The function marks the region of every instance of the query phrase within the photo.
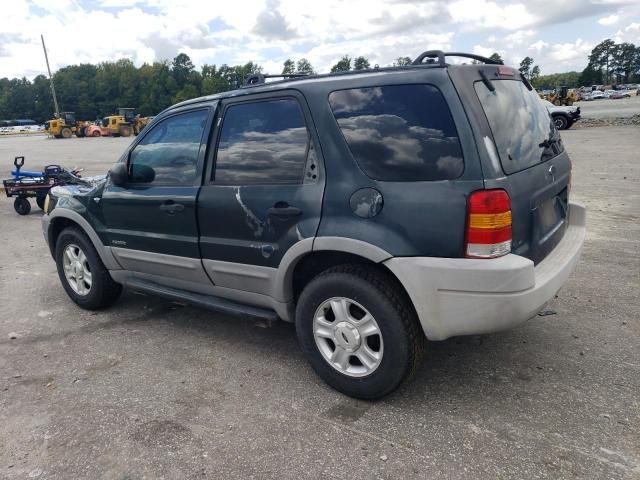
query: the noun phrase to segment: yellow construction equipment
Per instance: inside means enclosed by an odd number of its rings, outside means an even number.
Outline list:
[[[74,112],[61,112],[56,118],[46,121],[45,126],[46,132],[56,138],[69,138],[75,135],[80,138],[85,136],[85,129],[90,123],[86,121],[78,121],[75,119]]]
[[[150,120],[148,117],[142,117],[138,114],[135,114],[135,108],[118,108],[118,114],[109,116],[103,118],[102,125],[103,128],[107,129],[110,135],[127,137],[132,134],[137,135],[146,127]]]
[[[566,106],[570,106],[579,99],[576,93],[573,89],[570,89],[566,86],[559,86],[550,94],[546,96],[548,101],[558,106],[564,105]]]

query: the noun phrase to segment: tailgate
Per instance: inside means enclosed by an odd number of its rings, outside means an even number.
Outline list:
[[[530,259],[538,264],[558,243],[566,231],[571,163],[549,113],[535,91],[513,69],[486,65],[466,73],[463,86],[458,78],[457,87],[467,90],[467,98],[474,97],[480,136],[486,150],[483,166],[486,188],[501,188],[507,191],[511,199],[512,221],[512,252]]]

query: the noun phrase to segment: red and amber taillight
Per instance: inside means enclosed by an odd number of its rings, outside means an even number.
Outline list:
[[[511,250],[512,232],[512,218],[510,204],[510,199],[506,191],[501,189],[483,190],[474,192],[469,196],[467,212],[467,223],[465,249],[465,256],[469,258],[493,258],[508,254]]]

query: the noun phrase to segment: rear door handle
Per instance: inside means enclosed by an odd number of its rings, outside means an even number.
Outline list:
[[[290,206],[283,202],[277,202],[273,207],[269,208],[267,212],[269,216],[282,217],[293,217],[301,215],[302,210],[296,207]]]
[[[163,211],[169,214],[175,214],[176,212],[180,212],[184,210],[184,205],[182,204],[171,202],[172,203],[166,202],[168,203],[161,204],[159,208]]]

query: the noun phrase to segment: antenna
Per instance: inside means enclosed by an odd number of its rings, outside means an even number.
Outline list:
[[[55,114],[56,118],[59,117],[59,108],[53,80],[49,64],[47,52],[45,44],[43,35],[41,33],[41,37],[45,58],[46,62],[49,76],[50,83],[50,87],[53,98],[55,110]]]

